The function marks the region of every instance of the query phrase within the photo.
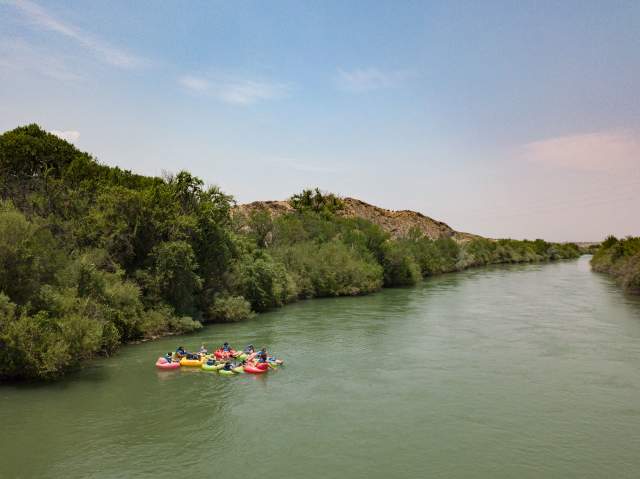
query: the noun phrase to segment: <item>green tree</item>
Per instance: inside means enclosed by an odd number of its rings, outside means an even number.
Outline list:
[[[160,293],[179,314],[193,314],[195,309],[195,296],[202,287],[202,279],[197,275],[198,265],[192,248],[189,243],[182,241],[173,241],[160,243],[152,252],[154,275]]]

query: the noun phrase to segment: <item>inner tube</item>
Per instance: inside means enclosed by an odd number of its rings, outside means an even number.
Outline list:
[[[235,357],[237,360],[241,361],[246,360],[248,356],[246,353],[242,352],[240,352]]]
[[[266,370],[268,369],[264,368],[260,369],[253,365],[248,364],[244,366],[244,370],[246,373],[257,374],[262,374],[268,371]]]
[[[217,371],[222,375],[225,376],[232,376],[236,374],[237,373],[232,370],[227,370],[221,369]]]
[[[267,370],[269,367],[268,363],[258,363],[254,366],[258,369],[265,370]]]
[[[231,369],[236,373],[243,373],[244,371],[244,367],[241,365]]]
[[[163,370],[174,370],[180,367],[180,363],[176,362],[169,362],[163,357],[159,357],[155,364],[156,368]]]
[[[220,348],[214,352],[215,358],[219,360],[222,359],[228,359],[235,356],[238,353],[234,350],[226,351],[224,351]]]
[[[205,362],[201,364],[201,367],[202,369],[208,371],[213,371],[218,370],[219,365],[217,364],[210,365]]]
[[[179,361],[181,366],[190,367],[201,367],[202,361],[198,359],[189,359],[183,358]]]

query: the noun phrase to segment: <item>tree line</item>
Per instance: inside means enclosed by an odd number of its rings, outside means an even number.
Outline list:
[[[623,239],[619,239],[613,236],[609,236],[600,246],[596,251],[591,260],[592,270],[605,273],[612,275],[621,286],[627,291],[634,293],[640,293],[640,237],[628,237]]]
[[[317,190],[306,190],[289,198],[294,211],[275,217],[266,210],[256,210],[246,215],[232,214],[234,198],[185,171],[162,177],[148,177],[98,163],[93,157],[33,124],[0,135],[0,378],[54,378],[97,354],[111,355],[121,343],[172,333],[185,333],[201,328],[204,322],[242,321],[262,312],[302,298],[366,294],[384,287],[411,285],[426,276],[488,264],[554,260],[579,256],[576,245],[529,241],[476,239],[461,244],[449,238],[431,240],[416,229],[404,238],[394,240],[378,226],[364,219],[341,217],[342,202],[338,196]]]

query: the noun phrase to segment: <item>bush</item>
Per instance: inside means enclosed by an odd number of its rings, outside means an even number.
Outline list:
[[[102,328],[101,341],[101,349],[105,354],[110,355],[114,353],[117,349],[121,341],[121,338],[118,330],[113,323],[109,322],[103,324]]]
[[[171,319],[171,315],[164,310],[152,309],[154,310],[147,310],[142,314],[139,328],[142,334],[146,337],[154,337],[160,335],[168,330]]]
[[[326,243],[306,242],[296,244],[276,250],[274,254],[284,262],[288,271],[293,273],[299,296],[303,298],[365,294],[379,289],[382,285],[382,269],[370,255],[364,257],[356,250],[350,248],[338,239]]]
[[[189,333],[198,330],[202,328],[202,324],[198,321],[194,320],[191,317],[185,316],[178,318],[172,318],[169,323],[171,330],[178,333],[183,334]]]
[[[301,193],[293,195],[289,200],[290,205],[298,211],[310,211],[314,213],[322,213],[326,215],[330,215],[344,208],[344,202],[337,196],[331,193],[323,192],[318,188],[314,189],[304,189]]]
[[[0,332],[0,376],[11,378],[52,378],[57,376],[66,368],[74,364],[76,360],[70,352],[69,344],[58,324],[44,312],[40,312],[32,317],[24,313],[18,316],[5,316],[2,320],[2,328]],[[5,315],[7,310],[5,306]]]
[[[68,353],[74,363],[91,358],[94,353],[100,350],[102,343],[102,335],[103,329],[100,323],[86,316],[78,314],[71,314],[61,318],[57,321],[59,330],[61,335],[64,339]]]
[[[390,241],[385,245],[383,263],[384,273],[384,285],[388,287],[414,285],[421,279],[421,273],[420,268],[416,262],[410,248],[404,243]]]
[[[214,301],[209,311],[209,315],[211,320],[219,322],[234,322],[251,319],[256,314],[252,312],[250,303],[243,296],[219,296],[214,299]]]
[[[293,298],[296,294],[292,281],[283,264],[275,261],[269,254],[258,251],[254,254],[246,254],[236,261],[232,267],[230,283],[232,291],[249,301],[253,310],[260,312],[276,307],[281,306]]]
[[[633,292],[640,292],[640,237],[628,237],[620,240],[612,236],[610,236],[601,244],[591,260],[592,268],[596,271],[610,274],[627,290]]]

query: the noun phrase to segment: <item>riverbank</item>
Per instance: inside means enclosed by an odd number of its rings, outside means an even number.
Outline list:
[[[599,249],[595,253],[591,261],[592,270],[611,275],[622,288],[626,291],[635,294],[640,294],[640,237],[628,237],[624,239],[618,239],[611,236],[604,241]]]
[[[391,212],[354,199],[344,199],[318,189],[301,191],[279,205],[277,215],[264,207],[236,208],[232,197],[185,171],[152,178],[98,163],[94,158],[33,124],[0,134],[0,331],[0,377],[4,379],[52,379],[98,355],[111,355],[123,343],[171,334],[196,331],[206,322],[238,322],[303,298],[366,295],[386,287],[416,285],[422,278],[488,264],[547,261],[575,257],[580,254],[577,245],[505,239],[493,240],[456,232],[443,223],[414,212]]]
[[[418,285],[422,282],[442,276],[465,272],[470,270],[501,266],[535,264],[544,264],[558,262],[575,260],[582,256],[592,256],[588,253],[584,253],[574,257],[558,259],[552,259],[533,261],[529,260],[525,261],[503,262],[499,262],[466,266],[464,269],[458,269],[441,272],[421,278],[418,283],[402,286],[398,286],[382,287],[373,291],[356,295],[345,295],[319,296],[304,298],[296,298],[290,302],[284,304],[277,309],[288,307],[301,301],[308,301],[316,299],[326,299],[332,297],[360,297],[378,294],[384,290],[396,288],[411,287]],[[200,327],[192,331],[186,333],[172,332],[166,332],[162,334],[137,340],[130,341],[125,344],[131,346],[154,341],[173,336],[187,337],[192,334],[196,334]],[[230,322],[236,324],[240,322],[255,321],[259,321],[263,315],[276,311],[272,309],[261,313],[257,313],[253,318],[240,321]],[[229,322],[223,321],[221,322],[204,322],[203,326],[224,324]]]

